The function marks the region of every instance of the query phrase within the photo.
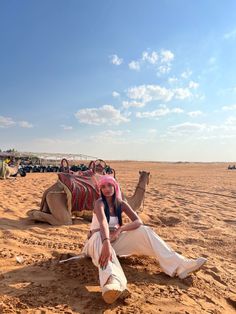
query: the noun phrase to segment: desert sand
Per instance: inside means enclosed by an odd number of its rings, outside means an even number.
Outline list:
[[[38,174],[29,174],[24,178],[18,177],[12,180],[0,181],[0,313],[160,313],[203,313],[226,314],[235,313],[236,303],[236,171],[229,171],[226,164],[218,163],[162,163],[140,162],[114,162],[107,162],[114,168],[123,192],[129,196],[133,193],[138,180],[138,170],[151,171],[151,179],[146,191],[144,206],[140,215],[146,225],[150,226],[176,251],[188,257],[207,256],[208,262],[200,271],[183,280],[169,277],[162,272],[157,261],[152,258],[143,256],[133,256],[120,259],[123,268],[128,280],[128,286],[131,291],[131,297],[123,301],[118,301],[111,305],[105,304],[100,293],[97,270],[89,258],[60,264],[59,260],[78,254],[82,249],[89,227],[89,222],[82,219],[76,219],[72,226],[55,227],[42,223],[31,222],[26,217],[27,210],[39,207],[41,196],[44,190],[57,180],[57,175],[52,173]]]

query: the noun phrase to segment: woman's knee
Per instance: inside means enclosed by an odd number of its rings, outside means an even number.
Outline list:
[[[102,243],[101,239],[100,232],[97,232],[93,234],[89,239],[86,245],[88,250],[86,251],[90,252],[94,252],[92,253],[97,252],[99,255],[100,253],[100,251],[102,247]],[[88,254],[91,256],[93,256],[93,254]]]
[[[101,235],[99,231],[98,232],[94,232],[92,236],[90,237],[89,242],[91,239],[91,242],[96,243],[101,243]]]
[[[142,225],[138,228],[136,229],[140,231],[138,232],[143,232],[141,233],[146,234],[150,229],[150,227],[143,225]]]

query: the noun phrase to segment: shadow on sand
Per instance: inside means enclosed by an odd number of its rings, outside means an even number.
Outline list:
[[[84,258],[79,260],[66,262],[61,264],[59,260],[74,256],[70,254],[61,254],[55,253],[51,259],[46,259],[30,265],[21,267],[9,272],[3,273],[1,275],[0,293],[1,295],[0,299],[3,313],[14,313],[15,309],[35,310],[39,308],[43,312],[49,310],[61,313],[71,313],[75,312],[84,313],[103,313],[107,308],[111,310],[134,302],[132,296],[124,301],[118,300],[114,304],[110,305],[105,304],[101,296],[98,280],[98,272],[90,258]],[[137,295],[136,288],[145,285],[156,285],[168,290],[168,286],[172,286],[172,289],[187,290],[192,284],[192,278],[187,281],[181,281],[176,278],[171,278],[161,272],[155,261],[145,257],[120,258],[120,260],[129,284]],[[153,270],[154,263],[155,264],[156,273],[149,271],[150,262]],[[145,290],[140,293],[145,294]],[[156,293],[160,293],[159,289]]]
[[[47,223],[42,222],[32,221],[27,217],[25,218],[12,219],[8,218],[0,218],[0,229],[5,230],[25,230],[30,229],[34,227],[40,228],[45,230],[45,228],[48,229],[54,229],[58,227],[64,227],[62,226],[53,226]],[[90,224],[90,222],[88,219],[80,218],[74,218],[73,220],[73,224],[68,227],[70,227],[82,225],[86,224]]]

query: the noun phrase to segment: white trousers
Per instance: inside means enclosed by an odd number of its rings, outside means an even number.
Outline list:
[[[144,226],[143,225],[138,228],[130,231],[122,232],[117,240],[112,243],[112,261],[109,261],[106,268],[102,270],[98,262],[101,253],[102,245],[101,236],[99,231],[94,233],[90,239],[86,243],[82,252],[91,257],[93,262],[99,269],[99,279],[101,288],[105,285],[108,279],[111,275],[115,276],[120,282],[122,288],[125,289],[127,284],[126,278],[117,256],[138,255],[145,255],[155,257],[158,261],[163,271],[170,276],[177,275],[191,266],[195,263],[195,260],[190,260],[182,256],[171,249],[150,227]]]

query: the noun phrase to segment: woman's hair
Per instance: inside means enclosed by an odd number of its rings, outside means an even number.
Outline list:
[[[119,224],[121,227],[122,223],[122,218],[121,205],[122,201],[116,197],[116,192],[114,187],[114,194],[112,196],[112,203],[114,208],[115,214],[118,218]],[[104,204],[104,209],[107,220],[108,224],[110,220],[110,212],[108,204],[106,198],[102,192],[101,190],[101,197]]]
[[[115,178],[109,175],[103,175],[100,179],[98,183],[98,185],[100,189],[101,196],[105,207],[105,214],[108,222],[109,224],[110,218],[110,213],[108,204],[106,198],[102,192],[101,190],[103,185],[106,184],[111,184],[114,188],[114,193],[112,196],[112,202],[115,212],[115,213],[118,218],[119,224],[122,225],[121,211],[121,207],[122,199],[120,188],[118,183],[115,179]]]

